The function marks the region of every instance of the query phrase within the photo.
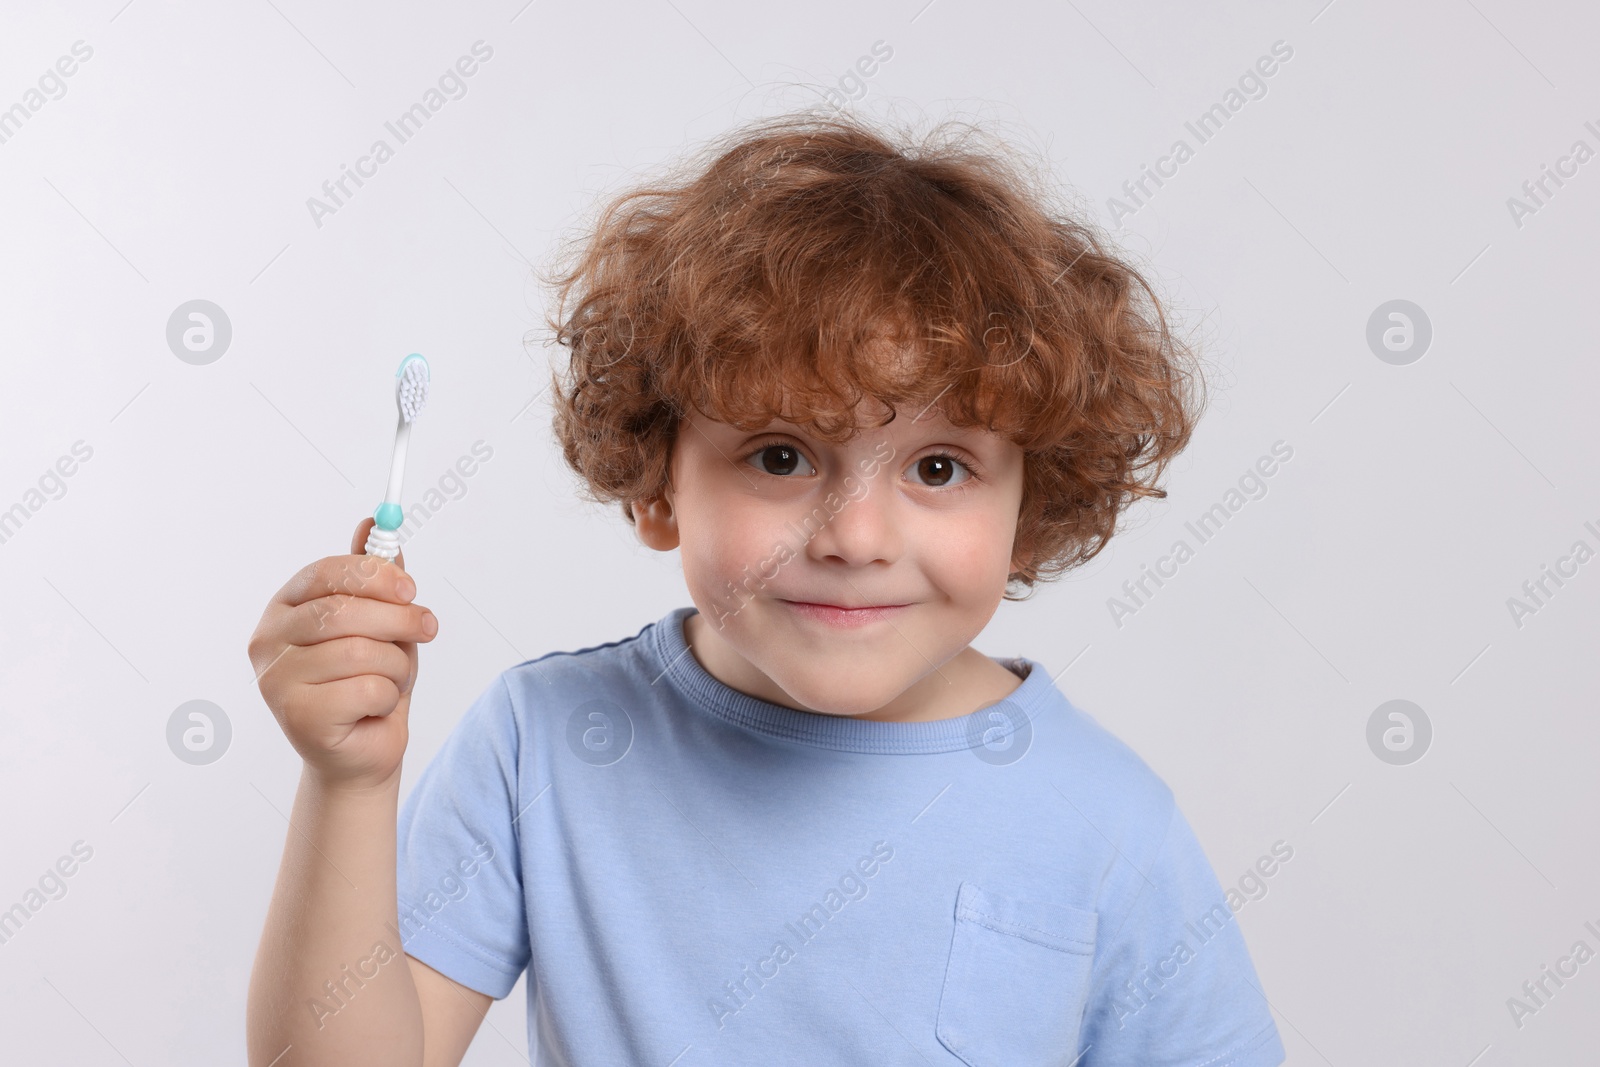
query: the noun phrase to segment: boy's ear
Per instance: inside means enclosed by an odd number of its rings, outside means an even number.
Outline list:
[[[670,491],[649,500],[632,502],[630,507],[640,539],[646,546],[659,551],[669,551],[679,546],[679,535]]]

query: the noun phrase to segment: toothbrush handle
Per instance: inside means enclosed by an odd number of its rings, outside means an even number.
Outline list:
[[[389,502],[400,504],[404,468],[411,426],[403,417],[398,422],[388,484],[384,499]]]
[[[387,530],[375,524],[369,532],[364,548],[365,554],[390,562],[394,561],[400,550],[398,530]]]
[[[375,511],[375,524],[369,534],[365,547],[366,554],[393,561],[399,550],[399,538],[398,529],[403,519],[400,501],[405,461],[411,425],[401,416],[397,427],[389,480],[384,500]]]

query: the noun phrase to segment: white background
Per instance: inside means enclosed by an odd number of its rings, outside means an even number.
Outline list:
[[[405,790],[476,692],[518,660],[623,638],[688,599],[675,557],[644,550],[614,510],[582,503],[550,437],[543,292],[533,276],[596,203],[736,122],[813,103],[880,40],[893,49],[851,109],[919,124],[973,116],[1041,162],[1156,280],[1209,361],[1214,400],[1191,447],[1102,556],[1024,604],[1004,604],[977,647],[1043,661],[1068,696],[1133,746],[1172,787],[1226,886],[1281,840],[1295,852],[1238,916],[1292,1064],[1570,1064],[1592,1059],[1600,1007],[1600,962],[1590,962],[1519,1029],[1505,1002],[1600,923],[1600,867],[1595,848],[1598,561],[1586,564],[1518,627],[1506,602],[1596,526],[1594,295],[1600,161],[1590,161],[1518,226],[1506,201],[1600,124],[1592,8],[1482,0],[1442,3],[890,3],[740,4],[712,1],[404,4],[106,2],[7,7],[0,39],[0,108],[12,106],[80,39],[94,54],[0,149],[6,235],[0,261],[0,510],[18,503],[79,439],[93,455],[0,546],[2,909],[12,906],[80,839],[94,854],[0,951],[0,1027],[8,1063],[242,1064],[246,987],[300,766],[256,690],[244,646],[267,600],[301,564],[347,550],[353,527],[382,497],[394,415],[389,376],[410,350],[433,362],[435,393],[413,439],[407,505],[481,440],[494,455],[407,545],[407,563],[443,631],[423,652]],[[305,205],[480,38],[494,54],[425,128],[319,228]],[[1280,439],[1294,456],[1143,608],[1117,626],[1106,604]],[[1107,201],[1160,156],[1278,40],[1294,57],[1135,214],[1114,225]],[[1421,305],[1435,332],[1424,358],[1403,367],[1378,360],[1365,340],[1369,314],[1396,297]],[[1435,732],[1424,759],[1392,767],[1367,747],[1368,717],[1396,697],[1422,706]],[[168,716],[194,698],[223,707],[234,735],[223,759],[191,767],[167,748]],[[225,309],[234,338],[216,362],[190,366],[167,348],[168,315],[198,297]],[[465,1062],[482,1067],[526,1062],[522,984],[491,1012]]]

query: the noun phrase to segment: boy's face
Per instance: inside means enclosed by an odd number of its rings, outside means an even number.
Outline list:
[[[1015,686],[1016,678],[968,646],[997,610],[1010,572],[1023,484],[1024,452],[1008,439],[978,428],[955,429],[936,411],[901,411],[887,427],[865,429],[844,445],[829,444],[784,421],[750,433],[694,413],[679,428],[671,462],[671,484],[661,500],[634,508],[641,538],[653,548],[680,547],[687,587],[700,615],[689,617],[687,635],[695,656],[715,678],[769,702],[825,713],[895,720],[944,718],[969,713]],[[893,605],[877,613],[841,611],[865,605]]]

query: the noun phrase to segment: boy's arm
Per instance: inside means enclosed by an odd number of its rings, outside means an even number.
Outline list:
[[[407,959],[420,1002],[424,1036],[423,1067],[458,1067],[477,1030],[493,1001],[492,997],[454,981],[408,954]]]
[[[402,1067],[457,1067],[492,998],[454,982],[404,953],[397,934],[396,836],[399,772],[377,790],[352,790],[325,785],[308,766],[301,776],[278,876],[250,982],[247,1012],[248,1063],[253,1067],[357,1067],[368,1064]]]

